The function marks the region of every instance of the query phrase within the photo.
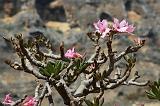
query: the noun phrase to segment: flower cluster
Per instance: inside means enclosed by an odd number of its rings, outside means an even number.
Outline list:
[[[75,53],[75,48],[74,47],[71,49],[67,50],[66,54],[65,52],[65,57],[70,59],[77,58],[81,58],[82,56],[82,55],[76,52]]]
[[[10,105],[15,102],[13,101],[11,96],[9,95],[11,94],[7,94],[5,97],[3,102],[1,102],[5,105]]]
[[[97,32],[101,34],[101,38],[105,38],[105,37],[110,35],[108,34],[112,31],[119,33],[129,33],[131,34],[135,29],[136,28],[132,25],[129,25],[127,21],[125,19],[121,21],[120,21],[116,18],[115,17],[113,23],[110,27],[108,24],[107,20],[103,19],[101,22],[99,19],[99,21],[93,24],[95,28],[95,32]],[[65,53],[65,57],[71,59],[77,58],[81,58],[82,56],[82,55],[76,52],[75,53],[75,48],[74,48],[67,50],[67,52]],[[139,44],[141,43],[141,39],[140,38],[136,38],[131,36],[130,38],[133,39],[134,42]]]
[[[118,19],[114,18],[114,22],[113,23],[109,28],[107,20],[104,20],[100,21],[100,20],[97,22],[93,24],[96,30],[96,32],[99,32],[100,33],[102,38],[103,38],[108,35],[109,35],[109,32],[112,31],[117,32],[121,32],[132,33],[134,31],[135,27],[133,25],[129,25],[127,21],[125,19],[120,22]]]
[[[132,33],[134,31],[135,27],[133,25],[129,25],[127,21],[126,23],[126,20],[122,20],[120,23],[118,19],[114,18],[114,22],[113,27],[115,31],[122,32]]]
[[[24,105],[22,106],[35,106],[37,103],[36,99],[34,98],[35,97],[30,96],[26,97],[22,104]],[[2,103],[5,105],[9,105],[10,106],[14,104],[15,102],[14,100],[13,102],[11,95],[9,94],[7,94],[4,99]]]
[[[100,21],[100,20],[96,23],[94,23],[94,28],[95,26],[96,32],[98,32],[102,34],[102,36],[100,37],[104,38],[107,34],[107,32],[108,34],[111,29],[107,27],[109,26],[108,25],[107,20],[104,20]]]
[[[118,33],[129,33],[131,34],[135,29],[136,28],[132,25],[129,25],[127,21],[125,19],[121,21],[120,21],[116,18],[115,17],[113,23],[110,27],[108,24],[107,20],[103,19],[101,22],[99,19],[99,21],[93,24],[95,28],[95,32],[97,32],[101,34],[101,38],[105,38],[105,37],[110,35],[108,34],[112,31]],[[81,58],[82,56],[82,55],[76,52],[75,53],[75,48],[74,48],[67,50],[67,52],[65,53],[65,57],[71,59],[77,58]],[[130,37],[135,43],[139,44],[141,43],[141,39],[139,38],[137,38],[132,36]]]

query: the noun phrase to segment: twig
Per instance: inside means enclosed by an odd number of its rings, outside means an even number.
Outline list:
[[[79,87],[77,89],[74,94],[75,97],[79,97],[83,96],[84,92],[84,90],[88,89],[89,86],[93,80],[93,78],[89,79],[86,79],[84,75],[85,74],[81,74],[81,83]]]
[[[91,56],[87,62],[89,63],[93,63],[94,61],[92,60],[97,60],[100,52],[100,48],[101,49],[99,45],[96,45],[95,48],[95,53]]]
[[[144,45],[138,45],[133,47],[131,46],[127,47],[127,49],[119,54],[116,58],[115,56],[114,62],[117,62],[118,61],[127,54],[136,52]]]
[[[47,88],[46,84],[45,84],[42,91],[40,97],[39,95],[37,106],[41,106],[41,103],[44,97],[47,92]]]
[[[30,62],[36,66],[40,67],[44,67],[47,65],[43,63],[34,59],[31,55],[32,54],[28,51],[30,50],[27,50],[24,46],[23,42],[22,35],[18,35],[17,38],[19,42],[19,44],[21,51],[27,58]]]
[[[109,76],[114,69],[114,62],[115,64],[114,59],[114,54],[112,50],[112,41],[110,40],[108,41],[107,42],[108,53],[109,61],[109,67],[106,73],[106,76]]]
[[[54,104],[53,100],[51,86],[50,88],[49,82],[44,83],[46,84],[47,88],[47,90],[48,92],[46,97],[48,98],[49,106],[54,106]]]
[[[133,69],[133,64],[129,64],[127,67],[127,68],[123,77],[122,78],[117,80],[116,83],[111,83],[106,86],[105,85],[105,89],[111,89],[115,88],[119,86],[125,81],[127,80],[130,75],[131,71],[132,67]]]
[[[138,71],[136,71],[134,77],[128,81],[126,81],[122,84],[127,85],[131,85],[142,86],[146,86],[149,82],[150,81],[140,82],[135,81],[139,78],[141,77],[138,75]]]
[[[23,57],[21,57],[21,60],[22,66],[25,72],[32,74],[39,79],[43,79],[46,80],[48,78],[45,76],[41,75],[38,71],[34,70],[32,66],[26,63],[28,62],[24,60],[27,60]]]
[[[35,98],[38,98],[39,94],[40,87],[43,85],[40,84],[39,83],[35,89]]]
[[[22,65],[17,62],[11,62],[10,60],[6,60],[5,63],[9,65],[11,67],[16,70],[23,70],[23,67],[21,66]]]

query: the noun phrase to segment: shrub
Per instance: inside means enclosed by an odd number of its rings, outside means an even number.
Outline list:
[[[144,86],[148,84],[148,81],[144,82],[137,82],[136,80],[140,77],[136,71],[134,78],[128,79],[136,62],[136,58],[134,54],[136,52],[145,44],[145,40],[137,37],[132,33],[135,28],[133,25],[129,25],[125,20],[119,21],[118,19],[114,19],[114,22],[110,25],[108,25],[107,20],[97,21],[99,22],[94,23],[95,31],[87,33],[88,36],[93,43],[95,50],[93,54],[92,53],[88,59],[83,55],[75,51],[75,48],[71,48],[65,52],[63,41],[59,48],[60,54],[53,54],[52,49],[52,45],[50,41],[44,36],[38,35],[27,41],[24,40],[21,34],[17,34],[14,38],[6,39],[11,43],[19,58],[21,62],[15,62],[11,60],[7,60],[6,63],[16,70],[23,71],[30,74],[35,76],[37,79],[45,81],[43,83],[37,84],[37,87],[35,89],[35,96],[28,99],[27,100],[28,96],[24,96],[21,100],[13,101],[10,95],[6,95],[6,99],[2,103],[14,106],[16,105],[33,106],[33,105],[40,106],[43,99],[46,97],[48,98],[48,102],[50,106],[54,105],[53,97],[51,88],[54,87],[63,99],[64,104],[71,106],[82,106],[83,103],[85,103],[89,106],[102,106],[104,100],[103,95],[105,90],[112,89],[116,88],[122,85],[129,85]],[[120,52],[113,50],[112,43],[116,35],[117,37],[119,33],[127,35],[129,39],[133,41],[133,45],[127,47],[124,51]],[[125,66],[123,71],[115,66],[121,61],[125,63],[126,67]],[[97,93],[97,97],[93,97],[93,101],[86,99],[87,95],[93,93]],[[107,51],[103,50],[99,41],[101,38],[107,47]],[[80,78],[81,83],[74,88],[70,86],[75,83]],[[102,68],[102,64],[109,67],[106,69]]]

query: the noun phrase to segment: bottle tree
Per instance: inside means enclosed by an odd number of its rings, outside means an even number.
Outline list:
[[[136,71],[133,78],[129,79],[133,67],[135,66],[136,60],[134,53],[138,51],[143,45],[144,47],[145,40],[137,37],[133,33],[135,28],[133,25],[129,25],[126,20],[119,21],[118,19],[114,18],[114,22],[112,24],[108,24],[107,20],[99,21],[93,24],[95,28],[95,31],[87,33],[88,36],[93,43],[93,45],[95,48],[94,53],[89,56],[91,57],[86,57],[79,53],[75,51],[74,47],[66,51],[63,42],[60,45],[59,50],[59,54],[53,54],[51,42],[44,36],[40,35],[35,36],[32,39],[24,40],[22,34],[17,34],[15,37],[7,39],[12,45],[20,61],[6,60],[6,63],[11,67],[16,70],[23,71],[34,76],[43,83],[37,83],[37,87],[35,89],[35,93],[34,97],[26,95],[17,101],[13,101],[10,94],[6,95],[3,104],[13,106],[40,106],[44,98],[48,98],[48,102],[49,106],[54,106],[54,95],[52,95],[52,88],[56,88],[55,89],[63,99],[64,104],[70,106],[81,106],[85,104],[89,106],[102,106],[104,100],[103,95],[105,90],[113,89],[123,85],[129,85],[144,86],[148,84],[148,81],[142,82],[138,82],[137,79],[141,77],[138,75],[138,71]],[[113,47],[112,42],[116,36],[121,36],[117,34],[124,34],[134,42],[133,45],[128,46],[124,51],[116,51]],[[91,94],[93,93],[97,93],[97,96],[93,97],[91,101],[87,99],[87,95]],[[117,68],[116,65],[121,62],[122,62],[126,65],[121,69]],[[100,40],[101,38],[106,45],[107,49],[104,49],[101,45]],[[78,81],[80,81],[80,84],[74,84]],[[105,64],[106,68],[103,67]]]

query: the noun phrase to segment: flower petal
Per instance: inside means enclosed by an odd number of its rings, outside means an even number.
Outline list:
[[[128,25],[128,23],[124,18],[119,24],[119,20],[115,18],[114,19],[113,27],[115,31],[122,32],[132,33],[134,31],[135,27],[132,25]]]
[[[129,25],[127,29],[127,32],[132,33],[135,29],[136,28],[132,25]]]
[[[127,32],[127,28],[129,27],[121,27],[123,28],[117,29],[117,31],[122,32]]]
[[[103,38],[108,32],[109,34],[110,29],[108,28],[108,24],[107,20],[103,19],[105,20],[100,21],[100,20],[96,23],[94,23],[94,26],[96,30],[96,32],[99,32],[102,36]]]
[[[119,28],[123,27],[128,26],[128,24],[125,19],[121,21],[119,25],[121,27]]]
[[[80,53],[75,52],[75,48],[74,47],[71,49],[67,50],[67,51],[64,56],[67,58],[71,59],[74,58],[79,58],[80,57],[81,59],[82,55],[78,54]]]
[[[108,23],[107,20],[102,20],[102,22],[101,22],[103,26],[104,27],[108,27]]]
[[[5,97],[3,102],[2,103],[7,105],[11,105],[14,101],[13,101],[11,96],[9,95],[11,94],[7,94]]]
[[[120,25],[119,24],[119,20],[116,18],[114,18],[114,24]]]

